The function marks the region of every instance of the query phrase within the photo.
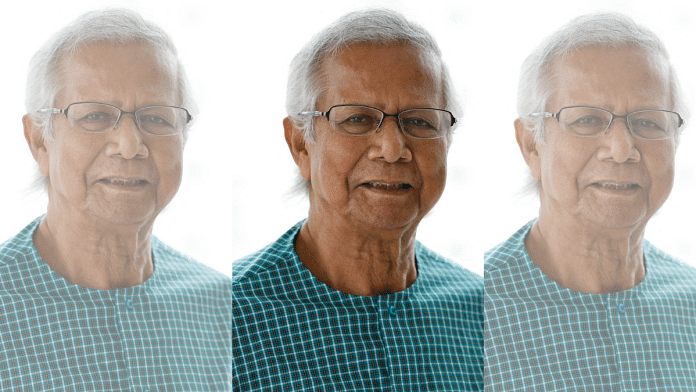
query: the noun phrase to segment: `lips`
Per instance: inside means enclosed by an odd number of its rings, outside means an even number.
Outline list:
[[[377,190],[392,191],[405,190],[413,188],[409,183],[401,182],[390,182],[372,181],[361,184],[362,186],[375,189]]]
[[[627,190],[636,189],[640,188],[639,184],[627,182],[609,182],[603,181],[601,182],[596,182],[591,185],[593,186],[613,190]]]
[[[105,178],[98,181],[107,185],[111,185],[123,187],[139,187],[148,184],[148,180],[140,179],[134,178],[136,179],[116,178],[111,177],[109,178]]]

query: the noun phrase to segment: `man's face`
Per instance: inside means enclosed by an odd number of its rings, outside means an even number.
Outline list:
[[[534,174],[541,182],[541,196],[542,214],[545,210],[554,218],[606,228],[630,228],[644,226],[648,220],[663,204],[671,191],[674,175],[675,140],[645,140],[632,135],[627,128],[624,119],[615,119],[609,131],[596,137],[579,137],[563,133],[555,119],[547,119],[545,143],[537,146],[539,152],[540,170]],[[633,47],[608,48],[585,47],[564,59],[557,60],[552,69],[554,93],[547,106],[547,111],[555,112],[564,107],[576,105],[598,107],[620,115],[643,109],[672,109],[666,67],[662,60],[653,59],[643,50]]]
[[[116,128],[103,133],[88,133],[71,128],[65,116],[57,113],[54,117],[54,139],[44,141],[48,158],[46,163],[40,166],[42,173],[49,176],[49,213],[119,225],[138,225],[153,220],[174,196],[181,182],[184,136],[157,136],[144,133],[137,128],[133,116],[124,114]],[[111,104],[125,111],[131,111],[147,105],[180,105],[176,64],[172,56],[143,43],[121,44],[93,43],[60,61],[61,90],[56,101],[56,107],[63,108],[74,102],[95,102]]]
[[[311,180],[310,205],[310,219],[319,218],[327,222],[341,223],[367,230],[403,230],[410,227],[414,229],[423,216],[434,206],[444,189],[446,176],[447,138],[431,139],[416,139],[401,132],[394,117],[386,117],[378,132],[368,136],[351,136],[334,132],[325,118],[315,118],[316,142],[307,144],[308,160],[307,167],[301,167],[303,178]],[[324,91],[317,102],[317,110],[326,111],[334,105],[351,104],[371,106],[392,114],[411,108],[445,108],[439,72],[426,65],[418,51],[409,46],[356,44],[351,46],[336,56],[328,59],[322,64]]]

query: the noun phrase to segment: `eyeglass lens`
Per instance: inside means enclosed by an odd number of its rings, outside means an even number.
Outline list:
[[[334,106],[329,113],[329,121],[334,130],[340,133],[352,135],[361,135],[373,132],[379,127],[384,113],[374,108],[359,106]],[[402,131],[416,138],[438,138],[444,136],[449,129],[451,122],[450,113],[433,109],[411,109],[399,113],[398,118],[399,124]]]
[[[582,107],[570,107],[561,109],[558,118],[559,122],[563,130],[567,133],[580,136],[593,136],[601,134],[607,130],[612,119],[612,113],[598,108]],[[651,110],[633,112],[629,114],[626,120],[628,128],[636,135],[642,138],[649,139],[663,139],[671,137],[676,131],[679,126],[679,117],[676,113],[665,111]]]
[[[76,103],[68,107],[67,116],[72,127],[87,132],[106,132],[112,129],[115,125],[121,112],[118,108],[109,105],[96,103]],[[182,132],[186,123],[187,113],[183,108],[160,106],[139,108],[135,113],[136,122],[139,128],[144,132],[156,135],[174,135]]]

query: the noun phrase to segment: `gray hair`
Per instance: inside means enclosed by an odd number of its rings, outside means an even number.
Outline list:
[[[447,67],[442,60],[440,49],[432,36],[422,27],[408,20],[398,12],[387,9],[367,9],[346,14],[312,38],[291,61],[286,99],[286,109],[288,117],[296,128],[301,130],[305,141],[313,143],[315,134],[313,126],[314,116],[298,116],[299,112],[316,110],[316,102],[324,90],[322,83],[321,66],[325,60],[340,53],[351,45],[364,43],[381,45],[386,44],[404,44],[409,45],[425,54],[434,69],[439,69],[446,108],[458,118],[462,115],[461,105],[456,96]],[[308,193],[311,184],[298,175],[295,191],[299,193]],[[451,140],[452,128],[447,136],[448,144]]]
[[[647,28],[637,24],[629,17],[619,13],[610,12],[586,14],[574,19],[545,39],[527,58],[522,65],[518,89],[517,110],[519,118],[528,130],[533,131],[537,143],[543,143],[545,139],[544,118],[528,116],[533,113],[546,111],[546,106],[553,93],[551,70],[556,60],[565,58],[583,47],[591,46],[613,48],[632,46],[645,50],[656,60],[662,59],[667,67],[672,105],[670,109],[679,113],[685,119],[689,117],[689,111],[674,69],[669,60],[669,55],[661,39],[653,32]],[[526,190],[538,191],[540,184],[530,176]],[[675,137],[678,144],[679,135]]]
[[[195,113],[195,105],[184,70],[177,56],[177,51],[172,41],[165,31],[156,25],[144,19],[133,10],[114,8],[89,12],[79,17],[52,36],[30,60],[26,90],[25,108],[33,123],[43,128],[44,138],[52,139],[52,113],[38,113],[39,109],[54,107],[56,97],[61,90],[60,63],[63,58],[72,54],[89,44],[98,42],[119,43],[146,42],[162,52],[169,53],[176,59],[181,100],[181,105],[190,111]]]

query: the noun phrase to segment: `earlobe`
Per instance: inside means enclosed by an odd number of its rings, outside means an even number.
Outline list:
[[[537,180],[541,180],[541,165],[538,147],[533,131],[527,129],[522,120],[518,118],[514,123],[516,139],[521,152],[525,161],[529,167],[532,175]]]
[[[43,135],[43,131],[40,127],[36,126],[28,115],[24,115],[22,118],[23,127],[24,131],[24,135],[34,159],[38,164],[40,173],[45,176],[49,176],[49,156]]]
[[[292,121],[288,116],[283,121],[285,139],[295,162],[298,166],[301,175],[304,179],[309,180],[311,179],[311,164],[310,155],[307,147],[307,143],[304,139],[303,132],[295,127]]]

